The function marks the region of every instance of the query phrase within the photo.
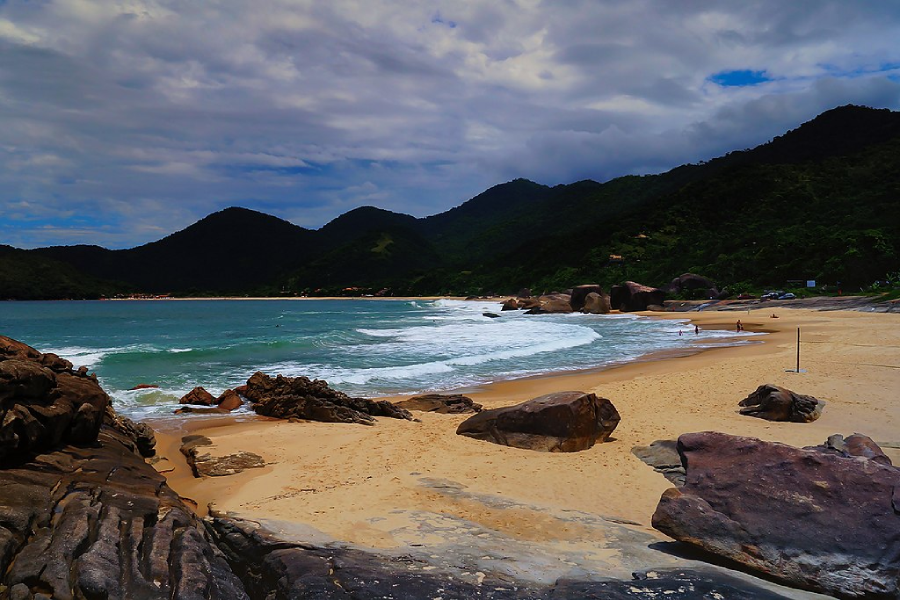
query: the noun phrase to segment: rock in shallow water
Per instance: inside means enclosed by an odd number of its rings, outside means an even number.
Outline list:
[[[619,423],[620,416],[610,401],[589,393],[570,391],[545,395],[514,406],[487,410],[471,417],[459,425],[457,434],[514,447],[543,451],[573,452],[590,448],[598,441],[606,441]]]
[[[735,561],[751,569],[794,586],[848,598],[900,598],[900,470],[865,457],[871,445],[851,443],[848,448],[867,448],[860,456],[840,454],[826,445],[803,449],[749,438],[711,432],[681,435],[677,448],[686,471],[685,486],[666,490],[652,518],[653,526],[671,537]]]

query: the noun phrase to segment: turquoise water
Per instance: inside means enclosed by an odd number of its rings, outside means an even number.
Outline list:
[[[95,372],[120,411],[135,417],[170,413],[181,396],[199,384],[214,394],[244,383],[255,371],[323,379],[349,395],[372,397],[470,388],[492,382],[551,372],[600,367],[634,360],[651,352],[723,343],[735,337],[733,332],[703,331],[698,337],[683,322],[655,320],[628,315],[526,315],[515,310],[493,319],[482,316],[485,311],[500,313],[499,302],[367,300],[327,300],[197,301],[0,302],[0,333],[22,341],[44,352],[53,352]],[[139,384],[158,385],[159,389],[128,391]]]

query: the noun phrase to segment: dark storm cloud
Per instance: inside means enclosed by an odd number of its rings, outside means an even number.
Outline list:
[[[0,242],[23,246],[91,242],[120,247],[151,241],[224,206],[244,204],[315,228],[345,211],[367,203],[420,216],[444,211],[500,181],[523,176],[548,184],[661,170],[761,143],[833,106],[849,103],[898,108],[900,12],[891,2],[779,1],[749,3],[567,0],[475,0],[463,2],[266,0],[261,2],[182,3],[140,0],[117,2],[66,0],[37,3],[13,0],[0,5]],[[714,75],[734,72],[765,73],[753,86],[717,86]]]

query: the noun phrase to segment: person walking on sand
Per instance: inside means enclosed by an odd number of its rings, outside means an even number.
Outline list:
[[[736,324],[736,331],[738,332],[742,332],[743,330],[743,326],[741,322],[741,320],[738,320]]]

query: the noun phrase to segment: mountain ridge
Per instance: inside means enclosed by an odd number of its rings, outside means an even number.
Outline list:
[[[574,276],[604,283],[638,277],[655,286],[685,271],[698,270],[731,284],[761,285],[766,282],[765,261],[769,261],[773,286],[788,274],[858,281],[900,269],[896,252],[900,246],[900,185],[896,182],[900,113],[850,105],[830,110],[756,148],[735,151],[703,163],[683,165],[657,175],[619,177],[604,183],[587,180],[550,187],[522,178],[494,186],[448,211],[421,219],[371,206],[353,209],[314,231],[252,209],[228,207],[154,242],[126,250],[109,250],[96,246],[60,246],[21,251],[83,273],[89,279],[152,292],[197,293],[296,293],[328,287],[389,287],[409,293],[476,293],[501,286],[509,291],[524,286],[568,286]],[[849,250],[838,247],[844,242],[863,258],[862,267],[838,268],[835,261]],[[753,246],[768,247],[767,237],[792,250],[784,255],[753,250]],[[623,265],[609,265],[610,255],[628,257]],[[803,239],[808,247],[798,250],[792,240]],[[847,255],[847,265],[860,263]],[[0,248],[0,258],[11,253]]]

